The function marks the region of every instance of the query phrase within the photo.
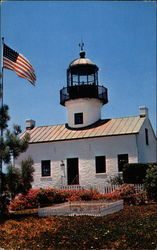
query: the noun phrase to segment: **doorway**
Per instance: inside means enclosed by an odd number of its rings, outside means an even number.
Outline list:
[[[78,163],[78,158],[70,158],[68,159],[67,160],[67,177],[68,185],[78,185],[79,183],[79,178]]]

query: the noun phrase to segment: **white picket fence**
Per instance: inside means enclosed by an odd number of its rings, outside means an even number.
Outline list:
[[[89,216],[102,216],[120,211],[124,207],[124,203],[123,200],[119,200],[117,201],[108,202],[96,201],[98,202],[84,201],[68,202],[61,204],[60,204],[53,206],[40,208],[39,206],[38,210],[38,215],[39,217],[46,216],[80,216],[84,215]]]
[[[60,189],[69,190],[92,190],[90,189],[96,190],[101,193],[104,194],[110,193],[115,190],[121,187],[122,186],[121,184],[111,185],[105,185],[107,184],[103,185],[102,184],[100,185],[89,185],[85,186],[75,185],[64,185],[60,187]],[[134,185],[136,192],[138,192],[142,190],[143,190],[143,185],[141,184],[134,184]]]

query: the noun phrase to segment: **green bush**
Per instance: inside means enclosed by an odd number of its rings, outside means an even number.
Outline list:
[[[88,190],[84,190],[79,192],[79,196],[81,199],[82,200],[89,201],[87,200],[92,200],[93,196],[93,191]]]
[[[146,176],[146,172],[149,166],[149,164],[143,163],[131,163],[129,164],[130,163],[126,164],[125,165],[123,169],[123,177],[124,183],[133,184],[143,184],[145,176]]]
[[[110,183],[112,185],[119,185],[124,184],[124,181],[122,177],[120,176],[116,176],[114,177],[109,179],[108,183]]]
[[[157,163],[153,163],[155,164],[150,164],[148,169],[147,170],[146,175],[144,181],[144,187],[146,191],[149,198],[149,199],[153,199],[151,200],[157,201]]]
[[[48,189],[41,189],[39,193],[37,195],[37,199],[39,203],[41,206],[44,205],[49,205],[54,203],[56,194],[55,190],[51,189],[52,190]]]
[[[147,201],[147,196],[145,191],[141,191],[137,193],[136,194],[136,190],[133,184],[124,184],[119,188],[117,189],[112,192],[105,195],[107,200],[116,200],[123,199],[125,204],[130,205],[141,205],[146,203]]]
[[[148,203],[148,199],[147,196],[146,191],[140,191],[140,192],[133,195],[132,204],[135,205],[143,205],[147,203]]]

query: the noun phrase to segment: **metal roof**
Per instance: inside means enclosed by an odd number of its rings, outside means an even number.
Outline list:
[[[66,124],[47,126],[34,127],[34,128],[30,130],[26,130],[22,135],[23,136],[27,131],[30,135],[30,143],[52,142],[57,141],[83,139],[110,136],[124,135],[133,134],[139,133],[139,131],[145,119],[145,117],[135,116],[133,117],[117,118],[101,120],[96,123],[88,128],[76,129],[69,128]]]
[[[80,59],[73,60],[70,65],[70,67],[73,66],[80,64],[86,65],[84,64],[90,64],[95,65],[90,59],[84,58],[78,58]]]

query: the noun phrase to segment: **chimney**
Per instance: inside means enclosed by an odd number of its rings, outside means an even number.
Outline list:
[[[29,130],[33,129],[35,126],[35,121],[30,119],[26,120],[26,129]]]
[[[144,117],[148,118],[148,108],[145,106],[140,106],[139,109],[140,113],[140,117]]]

